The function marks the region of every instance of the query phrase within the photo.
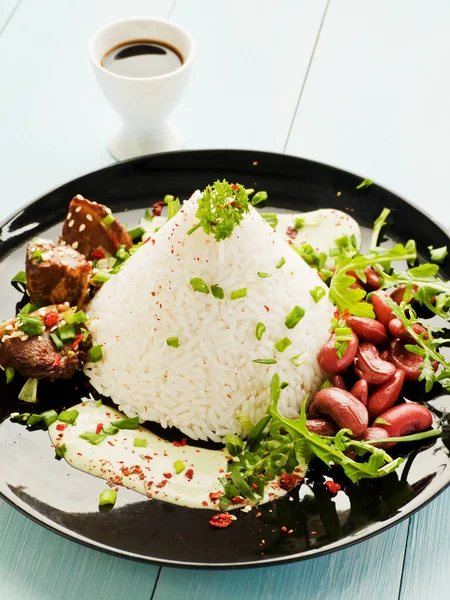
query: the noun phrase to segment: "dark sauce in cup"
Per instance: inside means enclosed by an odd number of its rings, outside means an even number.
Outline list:
[[[156,77],[168,74],[179,68],[184,63],[182,53],[174,47],[164,42],[152,40],[140,39],[122,43],[116,46],[106,53],[101,62],[102,66],[106,69],[118,75],[135,78],[147,78]]]

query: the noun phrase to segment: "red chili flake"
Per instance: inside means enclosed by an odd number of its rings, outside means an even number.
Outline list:
[[[116,235],[115,234],[111,234],[110,237],[111,241],[112,241],[115,248],[115,249],[119,248],[120,244],[120,243]]]
[[[211,492],[209,493],[209,497],[212,502],[217,501],[222,495],[223,497],[224,492],[220,492]]]
[[[252,489],[258,489],[259,486],[255,483],[252,483],[251,486]]]
[[[257,512],[255,516],[255,518],[259,518],[263,515],[262,514],[261,512]]]
[[[264,305],[264,307],[268,313],[270,310],[270,308],[268,306]]]
[[[105,250],[101,248],[98,248],[93,251],[92,250],[91,257],[92,259],[97,260],[104,259],[106,256]]]
[[[170,479],[172,476],[172,474],[170,473],[163,473],[163,475],[166,479]]]
[[[114,443],[113,442],[109,440],[108,443],[109,445],[114,446]]]
[[[340,484],[333,482],[335,481],[328,480],[326,482],[325,480],[325,485],[330,493],[334,495],[338,493],[341,489],[341,488]]]
[[[61,423],[56,425],[56,429],[59,431],[63,431],[67,428],[67,424],[63,424]]]
[[[59,353],[55,353],[55,354],[52,361],[52,367],[57,367],[60,365],[61,359],[60,355]]]
[[[287,531],[287,527],[286,526],[282,526],[281,529],[284,533],[285,532]]]
[[[227,513],[220,513],[215,515],[210,519],[209,523],[212,527],[219,528],[226,528],[230,526],[232,522],[231,514]]]
[[[192,480],[194,473],[193,469],[188,469],[185,473],[185,477],[190,480]]]
[[[177,441],[173,441],[172,444],[176,447],[181,447],[181,443]]]
[[[297,237],[298,233],[298,230],[289,226],[286,230],[286,235],[293,240]]]
[[[77,453],[78,456],[82,456],[82,453],[78,452]]]
[[[297,486],[304,478],[298,475],[294,474],[283,473],[280,478],[280,487],[286,491],[290,490]]]
[[[46,313],[44,317],[44,323],[46,327],[51,327],[59,320],[59,316],[57,312],[51,311],[47,313]]]
[[[83,339],[83,335],[77,333],[76,338],[72,345],[72,349],[76,350]]]
[[[243,499],[239,496],[235,496],[229,499],[232,504],[238,504],[242,503]]]
[[[209,506],[208,505],[208,502],[206,501],[202,501],[202,505],[205,507]]]
[[[103,424],[101,423],[99,423],[96,428],[96,434],[100,434],[103,428]]]
[[[161,489],[162,488],[167,484],[167,479],[163,479],[161,482],[156,485],[156,487]]]
[[[237,190],[239,189],[239,185],[235,184],[231,184],[231,186],[230,186],[232,190]]]

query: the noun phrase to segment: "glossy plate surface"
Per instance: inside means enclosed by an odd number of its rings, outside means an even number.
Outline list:
[[[324,466],[314,463],[309,474],[309,482],[279,501],[261,507],[261,517],[257,519],[254,510],[247,514],[237,511],[238,520],[225,530],[214,531],[208,523],[212,510],[193,510],[147,499],[126,489],[119,490],[117,506],[109,513],[99,512],[97,502],[105,482],[71,468],[63,461],[56,461],[47,433],[42,431],[31,432],[7,418],[12,411],[24,412],[30,407],[16,400],[22,381],[18,377],[10,386],[0,384],[0,494],[4,499],[36,521],[63,535],[96,548],[137,559],[172,565],[214,567],[255,566],[308,558],[349,545],[381,531],[409,515],[434,497],[450,483],[446,410],[450,405],[450,398],[437,389],[425,397],[422,386],[412,385],[405,388],[405,397],[426,401],[444,430],[442,439],[418,446],[405,446],[402,451],[407,460],[398,472],[382,479],[352,484],[335,468],[331,476],[346,489],[333,498],[323,485]],[[0,228],[0,319],[13,317],[20,296],[9,284],[11,277],[24,267],[25,243],[37,235],[57,239],[70,199],[77,193],[107,205],[129,226],[134,225],[144,209],[168,193],[187,199],[192,192],[221,177],[269,192],[271,207],[300,211],[329,207],[347,211],[364,227],[369,228],[384,206],[392,209],[393,220],[387,235],[395,242],[415,238],[420,254],[425,258],[429,244],[439,247],[450,243],[447,234],[427,216],[397,196],[375,185],[363,190],[355,189],[361,178],[328,166],[288,156],[248,151],[217,150],[175,153],[142,158],[113,166],[77,179],[40,198],[5,221]],[[88,391],[82,375],[69,382],[41,383],[39,411],[51,406],[69,407]],[[165,431],[166,439],[178,439],[178,432]],[[450,280],[450,267],[444,265],[442,275]]]

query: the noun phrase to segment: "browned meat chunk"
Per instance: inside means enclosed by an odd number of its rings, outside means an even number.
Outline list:
[[[92,269],[91,265],[82,254],[70,247],[54,244],[50,241],[40,240],[28,243],[26,259],[27,291],[33,304],[59,304],[64,302],[81,307],[87,295]]]
[[[96,250],[106,252],[115,257],[118,247],[122,245],[128,250],[132,245],[132,238],[120,223],[113,217],[109,208],[101,204],[97,204],[77,195],[71,201],[66,219],[63,226],[61,241],[75,249],[89,259],[102,257],[96,254],[92,255]]]
[[[82,324],[76,324],[75,335],[62,342],[58,335],[60,327],[68,327],[63,315],[70,309],[68,304],[53,306],[48,306],[23,316],[3,322],[0,326],[0,363],[4,368],[11,367],[27,378],[46,379],[71,378],[86,360],[87,352],[92,345],[89,334]],[[57,348],[50,334],[56,335],[59,342]]]

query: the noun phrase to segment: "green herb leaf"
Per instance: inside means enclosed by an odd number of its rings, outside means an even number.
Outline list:
[[[118,420],[111,422],[111,425],[116,428],[123,430],[123,429],[130,430],[135,430],[139,429],[140,424],[139,423],[139,418],[137,417],[133,417],[135,418],[131,418]]]
[[[178,460],[174,462],[173,466],[175,470],[176,474],[179,474],[185,470],[185,465],[182,460]]]
[[[168,214],[167,221],[168,221],[174,217],[181,208],[181,204],[179,198],[175,198],[172,196],[166,196],[169,200],[166,202],[168,206]]]
[[[435,248],[432,246],[428,246],[428,249],[430,253],[431,260],[436,263],[439,264],[443,263],[445,259],[448,254],[447,246],[444,246],[439,248]]]
[[[371,240],[370,247],[371,249],[375,249],[378,245],[378,241],[380,233],[382,229],[386,224],[386,220],[389,215],[391,211],[387,208],[383,208],[381,213],[374,223]]]
[[[294,222],[294,227],[297,231],[298,230],[304,227],[305,223],[305,219],[301,218],[296,218]]]
[[[232,434],[225,436],[225,444],[226,448],[230,455],[234,457],[242,451],[244,446],[243,442],[239,436]]]
[[[102,346],[100,345],[94,345],[96,346],[92,346],[88,352],[87,356],[88,362],[92,362],[94,363],[100,361],[103,357]]]
[[[208,287],[202,279],[195,277],[190,279],[190,284],[193,290],[196,292],[207,294],[209,293],[209,289]]]
[[[251,201],[251,205],[255,206],[260,203],[265,201],[269,198],[267,192],[263,191],[258,191],[253,197]]]
[[[274,229],[277,227],[278,223],[278,217],[276,213],[269,213],[263,212],[265,213],[260,213],[261,217]]]
[[[26,289],[27,279],[26,272],[24,271],[20,271],[11,279],[11,283],[14,288],[18,291],[22,293],[25,293]]]
[[[111,506],[111,507],[115,505],[117,498],[117,491],[110,489],[109,489],[102,492],[101,493],[99,497],[99,506]]]
[[[26,382],[19,393],[18,399],[22,401],[34,404],[37,402],[37,395],[38,379],[29,378]]]
[[[215,297],[217,299],[224,299],[224,290],[220,287],[216,285],[212,285],[211,288],[211,292],[214,298]]]
[[[6,384],[10,384],[13,380],[15,376],[15,372],[14,368],[10,367],[6,367],[5,372],[6,380]]]
[[[98,434],[94,432],[85,432],[81,434],[80,433],[79,437],[93,445],[97,445],[104,441],[107,437],[107,434],[103,433]]]
[[[360,189],[367,188],[373,184],[373,181],[369,179],[364,179],[357,187],[356,185],[356,189]]]

